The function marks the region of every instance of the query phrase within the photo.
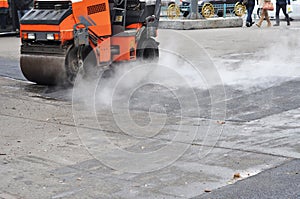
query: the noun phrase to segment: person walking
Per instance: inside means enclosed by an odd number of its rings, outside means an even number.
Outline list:
[[[33,1],[34,0],[16,0],[17,14],[18,12],[19,21],[30,9],[31,5]]]
[[[9,3],[8,5],[8,0],[0,0],[0,25],[2,30],[5,30],[6,28],[6,17],[8,13]]]
[[[256,26],[261,27],[263,20],[266,19],[268,25],[266,26],[271,27],[272,25],[268,14],[268,10],[264,9],[263,10],[264,3],[269,2],[271,2],[271,0],[259,0],[259,6],[261,9],[262,10],[261,13],[259,21],[256,24]]]
[[[287,24],[289,27],[290,23],[290,19],[288,14],[287,13],[287,4],[290,5],[290,0],[276,0],[276,24],[275,22],[274,26],[278,26],[280,25],[280,21],[279,16],[280,10],[281,8],[286,18]]]
[[[243,0],[243,1],[241,0],[240,3],[244,4],[246,7],[247,12],[246,25],[247,27],[251,27],[254,23],[252,19],[252,15],[255,5],[255,0]]]
[[[17,14],[16,22],[17,26],[17,30],[19,30],[20,26],[20,20],[30,9],[31,5],[33,1],[34,0],[15,0],[15,6]]]

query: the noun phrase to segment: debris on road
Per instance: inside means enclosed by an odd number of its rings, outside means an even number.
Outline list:
[[[225,124],[225,121],[217,121],[218,124]]]
[[[233,177],[234,179],[238,178],[242,178],[241,177],[240,173],[235,173]]]

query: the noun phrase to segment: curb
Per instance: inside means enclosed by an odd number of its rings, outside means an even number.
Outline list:
[[[181,19],[176,20],[160,19],[159,24],[159,28],[162,29],[168,29],[183,30],[202,29],[221,28],[225,28],[242,27],[243,25],[243,19],[239,17],[229,17],[227,18],[211,18],[207,19],[189,20],[185,19],[179,20]]]
[[[0,37],[5,37],[12,36],[16,36],[20,33],[16,32],[0,32]]]

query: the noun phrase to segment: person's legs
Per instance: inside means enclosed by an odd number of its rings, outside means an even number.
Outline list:
[[[248,27],[252,26],[251,25],[251,23],[252,19],[251,21],[250,7],[248,6],[246,6],[247,12],[246,25]]]
[[[18,19],[20,20],[22,13],[22,11],[21,10],[17,10]]]
[[[251,22],[250,8],[248,5],[246,6],[247,12],[246,24],[249,28],[248,24],[252,23]]]
[[[287,13],[286,8],[286,4],[282,5],[282,10],[286,18],[287,24],[288,25],[290,25],[290,19],[288,14]]]
[[[0,26],[1,24],[1,29],[6,29],[6,14],[2,14],[4,13],[0,14],[0,24],[1,22]]]
[[[28,10],[23,10],[23,16],[28,12],[30,11]]]
[[[278,26],[279,26],[280,22],[279,18],[280,8],[281,8],[279,4],[276,4],[276,23],[273,25]]]
[[[18,13],[19,19],[20,19],[30,10],[19,10]]]
[[[260,18],[257,24],[255,24],[259,27],[260,27],[265,17],[265,10],[263,10],[262,9]]]
[[[266,11],[265,9],[265,17],[268,24],[267,26],[270,27],[272,26],[268,13],[267,9]]]
[[[254,5],[248,5],[247,8],[247,20],[246,21],[250,23],[250,27],[253,23],[252,22],[252,14],[254,9]]]

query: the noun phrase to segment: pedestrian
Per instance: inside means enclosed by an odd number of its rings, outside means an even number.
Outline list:
[[[0,0],[0,22],[1,30],[5,30],[6,28],[6,20],[7,20],[6,18],[8,17],[6,17],[8,13],[9,3],[8,5],[8,0]]]
[[[260,18],[258,22],[255,24],[259,27],[261,27],[263,21],[265,18],[268,24],[267,26],[270,27],[272,26],[268,13],[268,10],[267,9],[263,9],[264,4],[272,1],[270,0],[259,0],[259,8],[261,9],[261,13]]]
[[[279,16],[280,10],[281,8],[286,18],[287,24],[289,27],[290,23],[290,19],[288,14],[287,13],[287,4],[290,5],[290,0],[276,0],[276,24],[275,22],[274,26],[278,26],[280,25],[280,21]]]
[[[251,27],[254,23],[252,19],[252,15],[255,5],[255,0],[240,0],[240,3],[244,4],[246,6],[247,12],[246,25],[247,27]]]
[[[16,2],[17,11],[19,20],[29,11],[33,0],[15,0]]]
[[[12,30],[18,32],[19,32],[19,23],[17,11],[16,4],[16,0],[10,0],[10,5],[9,3],[10,7],[11,16],[12,24]]]

